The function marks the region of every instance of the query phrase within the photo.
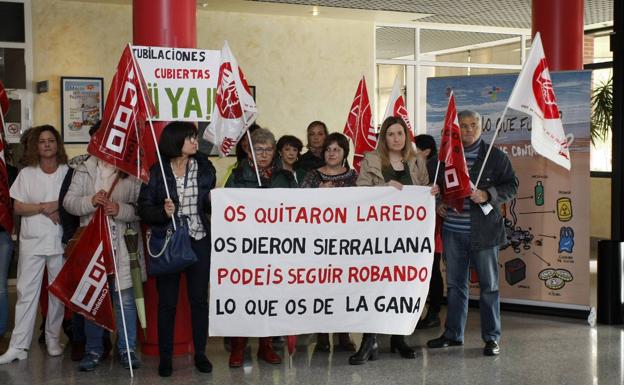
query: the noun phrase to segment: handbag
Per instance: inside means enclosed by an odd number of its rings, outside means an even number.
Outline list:
[[[161,229],[148,229],[146,233],[147,243],[147,250],[150,257],[147,269],[149,275],[156,276],[181,272],[187,267],[196,262],[198,258],[191,246],[191,239],[188,226],[189,216],[174,214],[171,221],[164,231]],[[187,165],[184,184],[184,190],[186,190],[188,175],[188,163]],[[184,197],[183,194],[179,201],[183,201]],[[176,228],[173,227],[173,220],[176,224]]]

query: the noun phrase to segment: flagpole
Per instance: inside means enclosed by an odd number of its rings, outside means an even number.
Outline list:
[[[251,151],[251,157],[254,162],[254,169],[256,172],[256,177],[258,180],[258,187],[262,187],[262,182],[260,179],[260,172],[258,169],[258,164],[256,161],[256,153],[253,148],[253,143],[251,140],[251,135],[249,132],[249,127],[247,124],[247,118],[245,115],[245,108],[243,108],[243,104],[241,102],[241,91],[240,86],[236,80],[236,76],[234,79],[234,84],[238,98],[238,104],[240,104],[241,110],[241,117],[243,120],[243,124],[247,133],[247,138],[249,142],[249,148]],[[240,74],[240,70],[238,67],[238,62],[232,52],[232,60],[236,63],[236,67],[232,68],[232,72]],[[231,51],[226,39],[225,44],[227,46],[229,51]],[[244,86],[242,91],[246,91]]]
[[[440,163],[441,163],[439,159],[438,160],[437,165],[433,182],[432,186],[435,186],[437,181],[438,173],[439,173]]]
[[[153,125],[151,114],[146,101],[141,77],[138,76],[139,75],[138,71],[140,70],[136,62],[132,48],[132,46],[129,42],[128,45],[134,66],[137,71],[137,79],[138,81],[142,100],[145,108],[147,112],[147,116],[150,128],[151,133],[156,151],[158,161],[163,178],[167,199],[171,199],[170,193],[168,188],[167,181],[162,161],[161,155],[159,150],[158,143]],[[171,219],[173,224],[174,231],[177,230],[175,221],[172,215]]]
[[[257,165],[255,151],[253,147],[253,143],[251,138],[251,134],[250,134],[248,129],[246,129],[246,132],[248,136],[249,147],[252,154],[252,157],[259,187],[262,187],[261,179],[259,174],[259,170]],[[243,112],[243,117],[244,115],[244,110]]]
[[[132,362],[130,354],[130,350],[124,309],[123,305],[123,301],[121,293],[121,289],[119,280],[119,276],[116,261],[116,253],[114,245],[112,244],[113,240],[111,230],[110,222],[110,218],[107,214],[107,229],[109,237],[111,244],[111,248],[113,263],[115,274],[115,279],[119,302],[119,306],[121,315],[123,328],[126,347],[126,351],[128,359],[131,379],[134,377],[133,373]]]
[[[478,189],[478,185],[482,176],[483,171],[492,149],[494,143],[498,135],[501,125],[506,114],[508,109],[508,106],[506,105],[503,111],[503,113],[498,122],[496,128],[496,130],[493,137],[491,141],[487,152],[476,181],[475,185],[475,189]],[[513,90],[512,93],[513,95]]]

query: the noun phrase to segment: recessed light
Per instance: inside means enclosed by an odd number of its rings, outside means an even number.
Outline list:
[[[314,6],[312,9],[312,13],[311,11],[312,16],[318,16],[320,13],[320,11],[317,6]]]

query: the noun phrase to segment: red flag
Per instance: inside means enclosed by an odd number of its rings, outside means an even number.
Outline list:
[[[109,233],[108,221],[101,206],[99,207],[88,225],[83,231],[75,245],[69,252],[67,260],[59,274],[48,289],[69,308],[97,324],[111,331],[115,328],[111,298],[107,276],[114,273],[113,258]]]
[[[396,76],[393,87],[382,122],[387,118],[391,116],[398,117],[402,118],[408,128],[409,137],[410,143],[414,143],[414,135],[413,128],[410,122],[407,109],[406,104],[400,89],[399,80]]]
[[[11,235],[13,228],[13,221],[11,199],[10,200],[8,175],[4,153],[4,140],[0,136],[0,225]],[[4,117],[7,113],[10,105],[8,96],[2,82],[0,80],[0,130],[4,130]]]
[[[360,168],[360,163],[366,152],[374,151],[377,141],[375,130],[372,123],[372,114],[364,77],[360,81],[343,131],[345,135],[351,138],[354,144],[354,154],[353,167],[358,173]]]
[[[445,164],[444,181],[443,202],[459,211],[463,211],[463,199],[471,195],[471,187],[470,180],[464,154],[454,96],[451,91],[444,124],[441,136],[441,141],[438,159]]]
[[[148,96],[142,92],[146,89],[143,77],[139,67],[135,65],[130,48],[126,47],[120,60],[108,94],[100,128],[90,142],[87,149],[88,153],[145,182],[149,180],[149,166],[146,162],[143,146],[143,133],[146,119],[155,114],[155,109]]]

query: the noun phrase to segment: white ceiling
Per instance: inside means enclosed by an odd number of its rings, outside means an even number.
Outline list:
[[[249,0],[249,2],[274,3],[367,10],[425,14],[429,15],[417,21],[424,22],[491,26],[511,28],[531,28],[531,0]],[[585,25],[592,25],[612,21],[614,1],[623,1],[621,0],[585,0]],[[198,3],[211,2],[207,0],[198,0]]]

